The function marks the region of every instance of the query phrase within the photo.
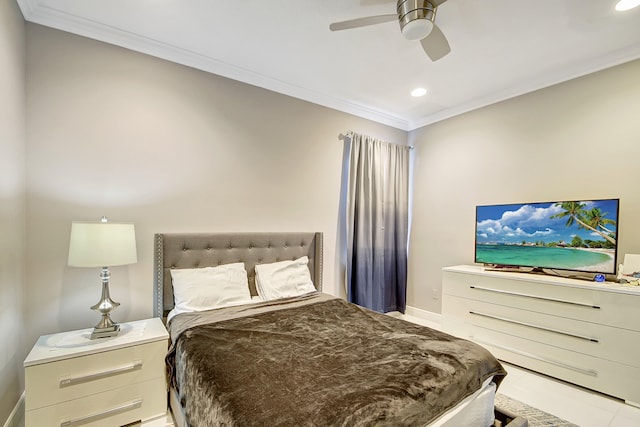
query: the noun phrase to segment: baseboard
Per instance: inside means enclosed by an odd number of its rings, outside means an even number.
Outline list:
[[[4,425],[4,427],[18,427],[24,425],[25,401],[25,396],[24,392],[23,392],[15,406]]]
[[[405,312],[406,315],[416,317],[427,321],[431,323],[441,324],[442,318],[441,314],[436,313],[421,309],[415,307],[407,306]]]

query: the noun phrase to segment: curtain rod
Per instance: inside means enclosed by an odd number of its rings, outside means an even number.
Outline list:
[[[339,140],[343,140],[346,138],[348,138],[356,132],[349,130],[347,131],[339,134],[338,137]]]
[[[338,136],[338,139],[342,141],[343,139],[351,137],[349,136],[353,134],[356,133],[350,130],[344,133],[340,133]],[[410,150],[414,150],[414,146],[410,146],[412,145],[408,146]],[[398,145],[403,145],[401,144],[395,144]]]

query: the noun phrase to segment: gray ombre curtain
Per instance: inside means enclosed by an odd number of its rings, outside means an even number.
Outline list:
[[[401,145],[393,144],[351,132],[344,140],[349,143],[348,180],[346,215],[347,249],[346,276],[347,296],[349,301],[379,312],[399,311],[405,313],[406,300],[409,192],[410,147]]]

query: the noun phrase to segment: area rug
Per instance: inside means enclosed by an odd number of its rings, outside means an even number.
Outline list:
[[[504,410],[505,412],[512,413],[524,418],[528,421],[528,427],[580,427],[575,424],[569,422],[518,401],[500,393],[497,393],[495,399],[495,406],[497,410]]]

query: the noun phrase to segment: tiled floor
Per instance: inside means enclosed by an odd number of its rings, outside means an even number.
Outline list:
[[[510,397],[583,427],[640,427],[640,409],[626,404],[619,400],[529,371],[503,362],[508,374],[498,391]],[[436,329],[440,329],[440,325],[415,317],[404,315],[404,319]]]
[[[509,374],[499,389],[503,394],[583,427],[640,427],[640,409],[626,404],[619,400],[612,398],[537,374],[508,364],[504,364]]]

